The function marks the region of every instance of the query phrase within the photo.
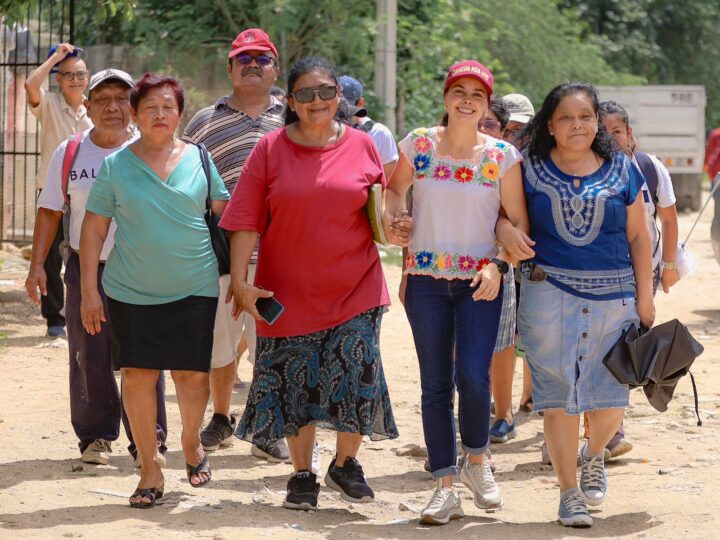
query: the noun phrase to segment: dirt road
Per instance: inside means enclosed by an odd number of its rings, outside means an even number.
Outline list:
[[[609,465],[610,494],[606,503],[594,514],[595,527],[580,533],[555,524],[558,494],[552,469],[541,464],[542,418],[518,414],[518,437],[505,445],[493,445],[498,481],[506,501],[503,509],[492,514],[474,508],[469,491],[460,486],[466,517],[441,529],[419,526],[417,511],[422,508],[435,485],[423,470],[423,458],[405,454],[409,444],[424,447],[420,417],[418,368],[410,331],[402,308],[397,301],[383,321],[382,338],[383,359],[401,439],[364,444],[360,457],[377,500],[369,505],[349,505],[323,486],[318,512],[302,513],[281,508],[290,465],[269,464],[250,456],[248,443],[239,442],[210,456],[215,478],[209,489],[193,490],[186,481],[179,441],[179,417],[173,385],[167,381],[170,433],[165,497],[159,507],[146,511],[129,509],[126,499],[138,482],[123,434],[114,444],[109,466],[81,465],[69,417],[67,350],[64,340],[49,341],[39,311],[27,301],[23,286],[28,264],[11,245],[0,251],[0,529],[0,538],[257,538],[480,538],[626,537],[631,538],[720,538],[720,518],[714,504],[720,485],[720,362],[720,269],[710,252],[708,211],[690,244],[701,270],[675,287],[670,295],[657,294],[658,322],[676,317],[684,321],[706,349],[695,366],[704,426],[695,426],[690,381],[683,378],[668,412],[660,415],[649,406],[641,392],[634,391],[626,422],[627,435],[636,449]],[[333,457],[333,437],[329,432],[319,434],[325,468]],[[400,275],[398,267],[387,265],[386,276],[395,297]],[[247,389],[235,393],[234,409],[243,410]],[[681,236],[688,230],[695,215],[682,215]],[[243,361],[241,371],[244,380],[250,379],[250,365]],[[516,383],[515,408],[519,397],[519,379]]]

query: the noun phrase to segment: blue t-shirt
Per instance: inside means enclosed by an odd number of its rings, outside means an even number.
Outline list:
[[[534,263],[545,269],[554,284],[572,294],[599,299],[634,297],[635,293],[630,251],[626,233],[627,215],[626,207],[633,203],[644,182],[642,175],[625,155],[618,151],[595,172],[587,176],[575,177],[564,174],[550,158],[543,162],[526,156],[523,162],[523,178],[531,227],[531,236],[536,242]],[[575,179],[579,180],[579,188],[574,185]]]
[[[197,147],[189,144],[179,162],[164,182],[153,170],[128,147],[105,158],[87,202],[87,210],[102,216],[115,218],[117,229],[114,248],[107,261],[102,282],[107,296],[125,303],[147,305],[170,303],[193,295],[215,297],[219,295],[217,261],[204,217],[207,192],[207,182]],[[229,195],[217,170],[211,161],[211,200],[228,200]]]

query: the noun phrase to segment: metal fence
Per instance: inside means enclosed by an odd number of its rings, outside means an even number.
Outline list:
[[[74,0],[30,0],[0,19],[0,134],[0,242],[26,243],[31,241],[34,224],[36,196],[36,178],[39,165],[39,125],[27,107],[24,83],[28,75],[46,59],[49,47],[53,44],[73,41],[74,31]],[[54,78],[50,77],[49,84],[54,84]]]

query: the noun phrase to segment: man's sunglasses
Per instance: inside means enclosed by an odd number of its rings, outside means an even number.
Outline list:
[[[320,86],[318,87],[314,87],[304,88],[290,93],[298,103],[309,103],[313,101],[316,94],[320,97],[320,99],[325,101],[333,99],[337,96],[337,86]]]
[[[478,125],[478,129],[490,131],[496,130],[501,128],[501,124],[499,121],[491,119],[485,119],[479,121]]]
[[[71,80],[76,79],[79,81],[83,81],[87,79],[89,72],[87,71],[79,71],[75,72],[59,72],[59,75],[63,77],[64,80],[69,81],[73,81]]]
[[[275,59],[269,55],[263,54],[259,54],[254,56],[249,54],[242,53],[233,57],[236,62],[240,65],[246,66],[251,64],[254,59],[258,66],[267,66],[275,63]]]

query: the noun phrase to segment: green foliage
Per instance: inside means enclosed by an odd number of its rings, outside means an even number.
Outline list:
[[[701,84],[706,87],[708,102],[706,116],[709,126],[720,126],[720,91],[717,84],[717,74],[720,70],[720,2],[716,0],[687,0],[680,2],[673,0],[563,0],[563,5],[574,10],[588,25],[586,36],[600,45],[606,60],[616,69],[630,71],[644,77],[652,84]]]

